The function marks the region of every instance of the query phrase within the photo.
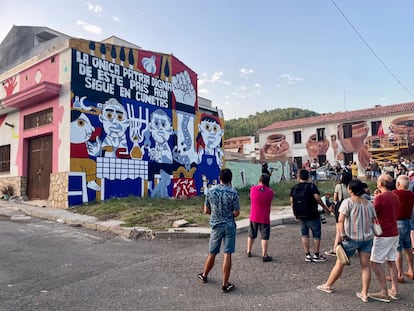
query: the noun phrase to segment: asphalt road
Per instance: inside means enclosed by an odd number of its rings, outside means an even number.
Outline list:
[[[400,286],[402,299],[387,304],[373,301],[365,303],[355,297],[355,293],[360,287],[360,275],[357,257],[351,258],[351,267],[346,267],[343,277],[337,282],[334,293],[328,294],[318,291],[315,287],[326,279],[333,264],[333,260],[323,263],[305,263],[299,239],[299,226],[294,224],[272,228],[269,254],[275,258],[273,262],[263,263],[258,255],[260,244],[257,240],[253,249],[254,257],[249,258],[245,255],[246,233],[237,235],[237,249],[234,255],[231,281],[237,286],[233,292],[225,294],[220,292],[222,255],[218,255],[216,262],[207,284],[200,283],[196,278],[197,273],[201,272],[208,246],[208,239],[142,240],[131,240],[113,235],[55,222],[24,217],[0,216],[0,310],[205,310],[394,310],[414,310],[414,280]],[[333,218],[322,229],[326,241],[322,243],[324,251],[331,243],[334,230]],[[378,286],[374,277],[370,289],[377,290]]]

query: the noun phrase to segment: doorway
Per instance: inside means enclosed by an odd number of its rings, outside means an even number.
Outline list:
[[[28,196],[30,200],[47,200],[49,196],[50,176],[52,169],[52,135],[46,135],[48,136],[37,137],[29,140],[28,153],[28,180],[27,182]]]

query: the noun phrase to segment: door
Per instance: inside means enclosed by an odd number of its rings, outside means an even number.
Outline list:
[[[52,169],[52,135],[48,135],[46,136],[34,138],[29,140],[28,169],[28,197],[32,200],[36,199],[43,200],[47,200],[49,196],[50,176]]]

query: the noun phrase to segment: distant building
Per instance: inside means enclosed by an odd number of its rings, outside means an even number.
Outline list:
[[[30,199],[48,200],[49,206],[63,208],[88,202],[116,197],[136,196],[161,197],[189,197],[202,194],[210,186],[219,182],[219,173],[224,161],[222,142],[224,122],[222,111],[212,106],[211,101],[197,96],[197,74],[174,56],[146,50],[114,36],[100,42],[74,38],[45,27],[14,26],[0,45],[0,187],[9,184],[14,185],[17,195],[26,196]]]
[[[242,136],[238,137],[233,137],[225,140],[224,143],[224,151],[227,153],[235,154],[236,153],[243,157],[247,158],[251,160],[256,159],[255,140],[254,136]]]
[[[376,106],[372,108],[351,111],[332,113],[306,118],[276,122],[258,131],[259,137],[260,159],[268,161],[286,163],[296,160],[299,168],[303,166],[307,160],[316,158],[321,165],[328,160],[331,164],[337,161],[343,164],[356,161],[358,165],[359,175],[364,175],[365,168],[369,165],[370,161],[376,161],[381,164],[387,161],[397,161],[401,156],[411,158],[412,148],[414,141],[414,103],[407,103],[385,106]]]

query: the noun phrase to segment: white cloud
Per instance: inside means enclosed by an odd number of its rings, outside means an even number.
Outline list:
[[[86,2],[86,4],[88,7],[88,11],[91,11],[95,13],[101,13],[103,11],[103,7],[98,5],[99,4],[93,4],[89,2]]]
[[[383,102],[387,101],[389,99],[386,97],[380,97],[379,100]]]
[[[241,68],[240,71],[240,77],[248,79],[249,75],[253,74],[254,70],[253,72],[253,69],[251,69]]]
[[[96,34],[100,34],[102,33],[102,29],[98,26],[86,23],[86,22],[79,20],[75,23],[78,25],[83,27],[82,28],[86,31],[90,33]]]
[[[120,20],[119,16],[114,16],[112,17],[115,22],[119,22]]]
[[[256,84],[255,82],[254,87],[259,88],[261,88],[261,84],[257,83]]]
[[[201,74],[202,78],[198,80],[198,85],[201,86],[210,83],[217,83],[222,84],[229,85],[232,83],[221,78],[223,74],[223,72],[213,72],[210,77],[207,73],[203,73],[202,76]]]
[[[300,77],[296,77],[290,74],[281,74],[280,77],[281,78],[285,80],[286,80],[289,85],[293,85],[296,84],[297,81],[303,81],[304,79]]]

